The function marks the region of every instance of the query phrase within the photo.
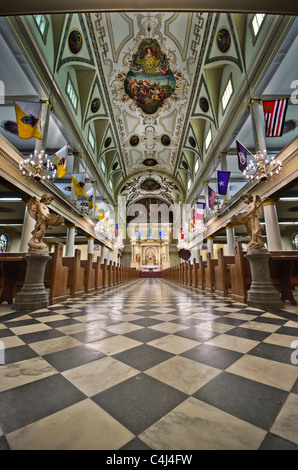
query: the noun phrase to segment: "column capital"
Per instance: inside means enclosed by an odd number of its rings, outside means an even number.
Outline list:
[[[266,197],[262,199],[262,202],[263,206],[273,205],[277,205],[276,204],[279,199],[279,198],[270,197]]]
[[[231,228],[233,228],[234,227],[232,223],[230,223],[230,222],[226,224],[225,227],[226,229]]]
[[[66,221],[65,220],[65,224],[68,228],[72,229],[70,228],[76,228],[77,227],[74,223]]]
[[[96,239],[92,236],[87,236],[88,240],[92,241],[92,240]]]
[[[247,112],[250,108],[250,105],[254,103],[261,104],[262,104],[263,101],[261,99],[257,99],[254,98],[250,99],[247,105]]]
[[[213,240],[214,236],[209,236],[208,235],[207,240]]]

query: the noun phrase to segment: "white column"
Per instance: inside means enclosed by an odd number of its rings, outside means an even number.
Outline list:
[[[214,255],[213,252],[213,238],[214,237],[211,236],[207,237],[207,252],[211,253],[211,254],[212,259]]]
[[[88,255],[91,254],[93,255],[94,251],[94,238],[92,237],[88,237]]]
[[[73,257],[74,255],[75,237],[75,230],[76,226],[74,225],[68,225],[67,231],[66,248],[65,252],[65,256]]]
[[[105,251],[106,247],[102,245],[101,248],[101,252],[100,257],[101,255],[100,263],[103,264],[105,259]]]
[[[256,149],[257,152],[261,152],[262,154],[266,153],[265,133],[264,130],[264,115],[261,106],[261,100],[257,100],[253,99],[250,104],[251,113],[251,117],[253,130]]]
[[[23,224],[21,238],[19,250],[20,253],[28,252],[28,242],[31,238],[32,236],[32,232],[34,229],[35,223],[35,219],[34,219],[29,215],[27,204],[26,206],[24,215]]]
[[[278,251],[283,249],[282,244],[278,221],[277,213],[276,208],[276,199],[272,198],[264,198],[263,203],[264,217],[266,230],[267,240],[267,247],[268,251]]]
[[[234,228],[231,224],[227,224],[226,227],[227,246],[227,254],[228,256],[232,256],[235,254],[234,249],[235,235]]]

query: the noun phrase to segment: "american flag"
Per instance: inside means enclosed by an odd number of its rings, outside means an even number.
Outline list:
[[[266,137],[277,137],[282,136],[285,118],[288,104],[288,99],[277,99],[279,100],[263,101],[263,107],[265,123],[265,127]]]
[[[213,209],[214,208],[215,200],[215,191],[213,191],[208,185],[208,204],[210,209]]]

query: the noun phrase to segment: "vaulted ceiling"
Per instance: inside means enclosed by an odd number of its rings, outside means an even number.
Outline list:
[[[82,157],[79,170],[85,172],[89,183],[93,180],[97,180],[98,196],[115,202],[125,188],[132,202],[131,187],[139,198],[149,194],[163,198],[162,189],[170,195],[169,201],[191,201],[202,194],[204,179],[213,179],[221,153],[229,155],[228,163],[234,195],[246,182],[238,168],[235,141],[236,137],[254,152],[255,144],[251,119],[247,106],[251,97],[263,99],[267,97],[289,95],[291,85],[297,77],[297,39],[294,33],[297,23],[293,17],[267,15],[257,36],[253,32],[252,21],[255,14],[199,11],[133,11],[132,10],[45,14],[43,28],[37,15],[1,18],[1,31],[4,42],[0,52],[6,99],[0,108],[2,125],[7,120],[16,121],[11,97],[36,100],[50,97],[54,110],[51,114],[46,148],[50,155],[69,142],[70,152],[79,152]],[[288,106],[287,118],[295,127],[281,138],[266,141],[268,152],[276,154],[297,135],[298,115],[295,106]],[[23,141],[2,126],[0,133],[24,154],[34,151],[34,140]],[[222,109],[222,98],[230,78],[232,83],[233,93],[226,109]],[[69,174],[55,184],[69,197]],[[66,90],[70,82],[77,100],[75,106]],[[211,146],[206,147],[206,138],[210,130]],[[152,179],[161,187],[155,189],[149,184]]]

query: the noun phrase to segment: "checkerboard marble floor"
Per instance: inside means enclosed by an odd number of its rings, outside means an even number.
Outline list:
[[[92,295],[86,296],[28,314],[21,315],[8,308],[0,313],[0,340],[4,346],[4,363],[0,367],[0,449],[111,450],[130,450],[275,449],[298,450],[298,350],[298,310],[263,311],[159,279],[143,279]]]

